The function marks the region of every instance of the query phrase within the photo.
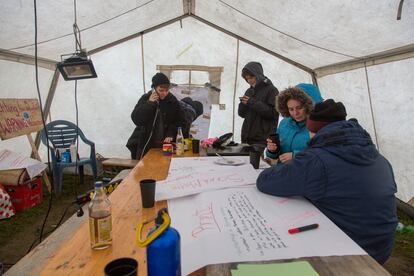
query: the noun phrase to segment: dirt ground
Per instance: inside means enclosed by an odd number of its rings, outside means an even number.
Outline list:
[[[388,270],[392,275],[405,276],[410,276],[414,275],[414,233],[398,233],[397,231],[395,243],[391,257],[388,260],[384,265],[384,268]],[[414,220],[410,218],[402,212],[398,210],[399,221],[405,225],[414,225]]]
[[[4,263],[5,271],[14,264],[27,253],[32,243],[38,238],[43,221],[48,208],[49,196],[46,191],[46,187],[43,187],[44,197],[42,204],[19,213],[15,216],[6,220],[0,220],[0,262]],[[414,275],[414,233],[396,233],[396,241],[392,255],[384,266],[392,275],[405,276],[410,276]],[[61,218],[66,209],[68,209],[64,219],[65,220],[77,212],[76,205],[70,203],[75,200],[73,184],[75,180],[73,176],[65,176],[62,194],[59,198],[53,198],[51,211],[45,227],[44,233],[52,231]],[[89,190],[93,189],[93,180],[89,177],[85,177],[85,184],[76,186],[77,193],[82,194]],[[398,212],[399,221],[406,225],[414,225],[414,221],[407,216],[403,212]],[[45,234],[44,238],[48,237]]]
[[[45,216],[47,212],[50,198],[45,185],[43,185],[43,202],[36,206],[18,213],[10,219],[4,220],[0,220],[0,260],[4,265],[4,269],[6,270],[27,254],[30,247],[39,236]],[[53,231],[67,208],[67,210],[62,223],[77,212],[77,205],[71,203],[75,200],[75,192],[73,187],[73,183],[78,183],[76,187],[76,193],[81,194],[93,189],[93,179],[85,175],[85,180],[83,185],[79,185],[80,182],[72,176],[65,176],[62,187],[63,189],[61,197],[52,199],[52,206],[44,228],[45,238]],[[38,244],[37,240],[34,245]]]

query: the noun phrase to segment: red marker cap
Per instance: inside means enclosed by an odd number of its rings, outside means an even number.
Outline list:
[[[288,232],[289,234],[293,234],[301,232],[310,230],[315,229],[319,227],[319,224],[312,224],[308,225],[300,227],[289,229]]]

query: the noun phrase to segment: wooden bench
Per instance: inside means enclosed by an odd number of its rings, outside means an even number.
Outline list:
[[[123,170],[127,168],[128,169],[134,168],[135,166],[138,162],[138,160],[127,159],[117,158],[108,158],[110,159],[103,160],[102,163],[103,168],[104,172],[117,174],[118,173]]]

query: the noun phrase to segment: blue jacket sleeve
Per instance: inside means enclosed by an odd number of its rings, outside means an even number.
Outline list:
[[[310,199],[316,199],[324,193],[325,189],[325,172],[324,165],[316,155],[308,152],[302,152],[297,154],[297,156],[285,165],[273,166],[264,170],[259,176],[256,183],[258,190],[264,193],[277,196],[304,196]]]

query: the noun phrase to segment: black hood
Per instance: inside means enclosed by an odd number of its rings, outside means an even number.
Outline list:
[[[264,77],[263,69],[262,65],[258,62],[251,62],[247,63],[243,69],[243,70],[245,69],[252,73],[256,78],[256,82],[257,82],[256,86],[262,83],[263,82],[266,84],[271,84],[271,82],[265,75]]]
[[[352,119],[348,121],[340,121],[332,123],[324,127],[310,140],[309,145],[312,148],[322,148],[348,162],[360,165],[370,165],[378,158],[379,154],[369,134],[360,126],[356,120]]]

